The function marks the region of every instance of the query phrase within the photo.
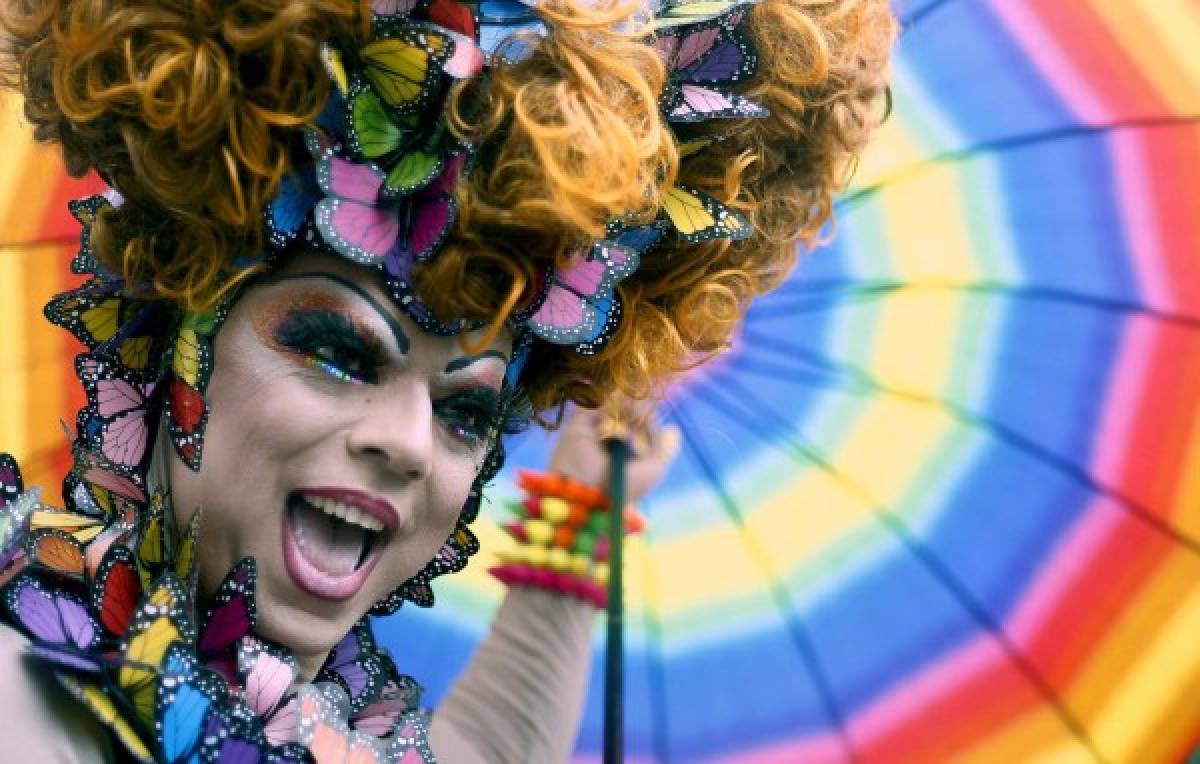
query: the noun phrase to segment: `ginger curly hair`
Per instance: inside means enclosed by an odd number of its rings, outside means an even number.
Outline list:
[[[755,229],[749,240],[691,245],[669,240],[644,257],[640,270],[619,284],[625,316],[612,340],[594,357],[539,343],[524,385],[537,411],[568,400],[594,407],[615,390],[640,398],[653,393],[669,376],[723,349],[750,300],[778,284],[830,219],[833,195],[846,183],[869,133],[882,117],[886,63],[897,27],[886,0],[765,0],[754,6],[744,26],[760,54],[759,70],[743,93],[767,107],[771,117],[683,127],[680,139],[720,138],[695,155],[680,159],[675,135],[662,120],[657,99],[666,77],[662,60],[630,18],[641,4],[583,5],[571,0],[550,0],[539,7],[552,30],[530,57],[454,87],[447,107],[452,130],[485,140],[475,169],[456,189],[460,215],[440,255],[415,273],[418,293],[439,315],[498,323],[512,307],[514,287],[530,281],[539,268],[603,233],[606,220],[630,213],[649,219],[677,179],[745,213]],[[354,41],[367,35],[371,9],[365,0],[9,0],[3,18],[6,85],[20,89],[37,138],[60,143],[68,170],[76,176],[94,169],[125,197],[125,205],[103,213],[92,238],[100,258],[154,295],[191,310],[214,302],[248,275],[233,259],[263,248],[261,213],[296,158],[296,129],[316,118],[330,90],[318,53],[321,40]]]

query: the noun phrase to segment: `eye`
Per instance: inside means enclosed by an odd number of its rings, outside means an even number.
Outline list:
[[[499,395],[490,388],[482,387],[456,393],[440,400],[435,403],[435,413],[451,433],[460,440],[471,445],[478,445],[485,441],[494,427],[499,413]]]
[[[319,310],[304,310],[289,313],[275,330],[274,338],[282,347],[303,357],[309,365],[337,380],[354,384],[377,383],[382,352],[374,338],[363,334],[348,317],[335,311]]]

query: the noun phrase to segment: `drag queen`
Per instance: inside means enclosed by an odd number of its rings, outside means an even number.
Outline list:
[[[64,509],[44,504],[10,457],[0,458],[1,739],[26,761],[555,762],[568,757],[579,719],[595,608],[604,604],[604,528],[613,511],[603,493],[602,403],[651,396],[674,374],[722,350],[749,300],[774,286],[829,220],[831,199],[881,112],[882,74],[895,27],[884,0],[720,0],[658,5],[438,0],[225,0],[16,0],[7,6],[8,72],[39,138],[59,143],[71,173],[97,172],[111,191],[71,205],[84,230],[72,268],[88,282],[51,300],[45,315],[87,346],[75,366],[88,399],[71,432],[75,465],[63,481]],[[511,587],[489,635],[449,696],[432,714],[420,706],[419,685],[396,668],[421,674],[376,644],[368,617],[434,603],[433,578],[460,570],[479,546],[469,527],[503,458],[503,437],[536,422],[550,425],[569,402],[583,408],[567,420],[547,473],[520,477],[528,495],[494,575]],[[676,447],[670,433],[637,427],[630,493],[636,498],[658,479]]]

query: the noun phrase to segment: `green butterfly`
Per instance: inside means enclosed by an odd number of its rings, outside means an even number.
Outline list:
[[[371,87],[360,81],[351,89],[349,146],[361,159],[378,162],[386,173],[383,189],[384,198],[394,198],[409,195],[429,184],[441,171],[445,162],[446,148],[441,145],[446,129],[440,124],[428,135],[422,137],[418,129],[421,121],[415,114],[395,118]]]

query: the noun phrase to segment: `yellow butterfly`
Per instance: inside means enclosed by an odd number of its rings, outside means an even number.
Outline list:
[[[402,25],[383,25],[380,30],[384,37],[364,45],[358,52],[364,75],[384,102],[400,114],[417,109],[432,95],[442,71],[442,65],[453,51],[453,42],[449,37],[430,28],[416,26],[409,22]]]
[[[154,761],[154,756],[127,719],[122,715],[113,701],[100,685],[83,681],[75,676],[59,673],[58,678],[61,684],[78,700],[87,707],[105,724],[111,728],[118,739],[139,762],[150,764]]]
[[[188,639],[186,615],[184,607],[185,595],[179,580],[168,574],[160,580],[139,607],[122,650],[125,662],[117,672],[117,684],[126,693],[138,717],[147,725],[153,725],[155,717],[155,703],[158,681],[165,656],[171,645]]]
[[[658,14],[650,25],[652,30],[659,30],[689,24],[694,24],[714,19],[738,8],[752,4],[749,0],[696,0],[698,1],[680,3],[667,8]]]
[[[193,514],[191,519],[176,541],[175,564],[175,574],[186,584],[192,581],[195,575],[195,550],[199,534],[201,514],[197,509]]]
[[[145,306],[141,303],[118,295],[99,297],[81,290],[55,298],[46,309],[53,322],[66,328],[91,350],[115,337],[125,324]],[[126,337],[121,343],[118,352],[120,359],[128,368],[138,371],[147,370],[150,360],[151,338],[146,336]]]
[[[216,319],[214,314],[210,312],[203,313],[188,313],[184,317],[176,338],[172,360],[172,367],[175,374],[194,388],[200,387],[200,377],[208,372],[210,365],[207,346],[204,339],[216,330]]]
[[[751,229],[745,218],[702,192],[682,187],[674,187],[664,197],[662,210],[677,231],[680,239],[689,242],[699,242],[719,238],[742,239],[750,235]]]
[[[165,561],[168,557],[166,521],[166,493],[160,490],[151,497],[142,526],[141,534],[138,540],[137,553],[138,567],[143,586],[148,588],[151,581],[161,573]]]
[[[349,89],[349,80],[342,54],[337,48],[325,43],[320,48],[321,59],[330,77],[341,95],[345,96]]]

